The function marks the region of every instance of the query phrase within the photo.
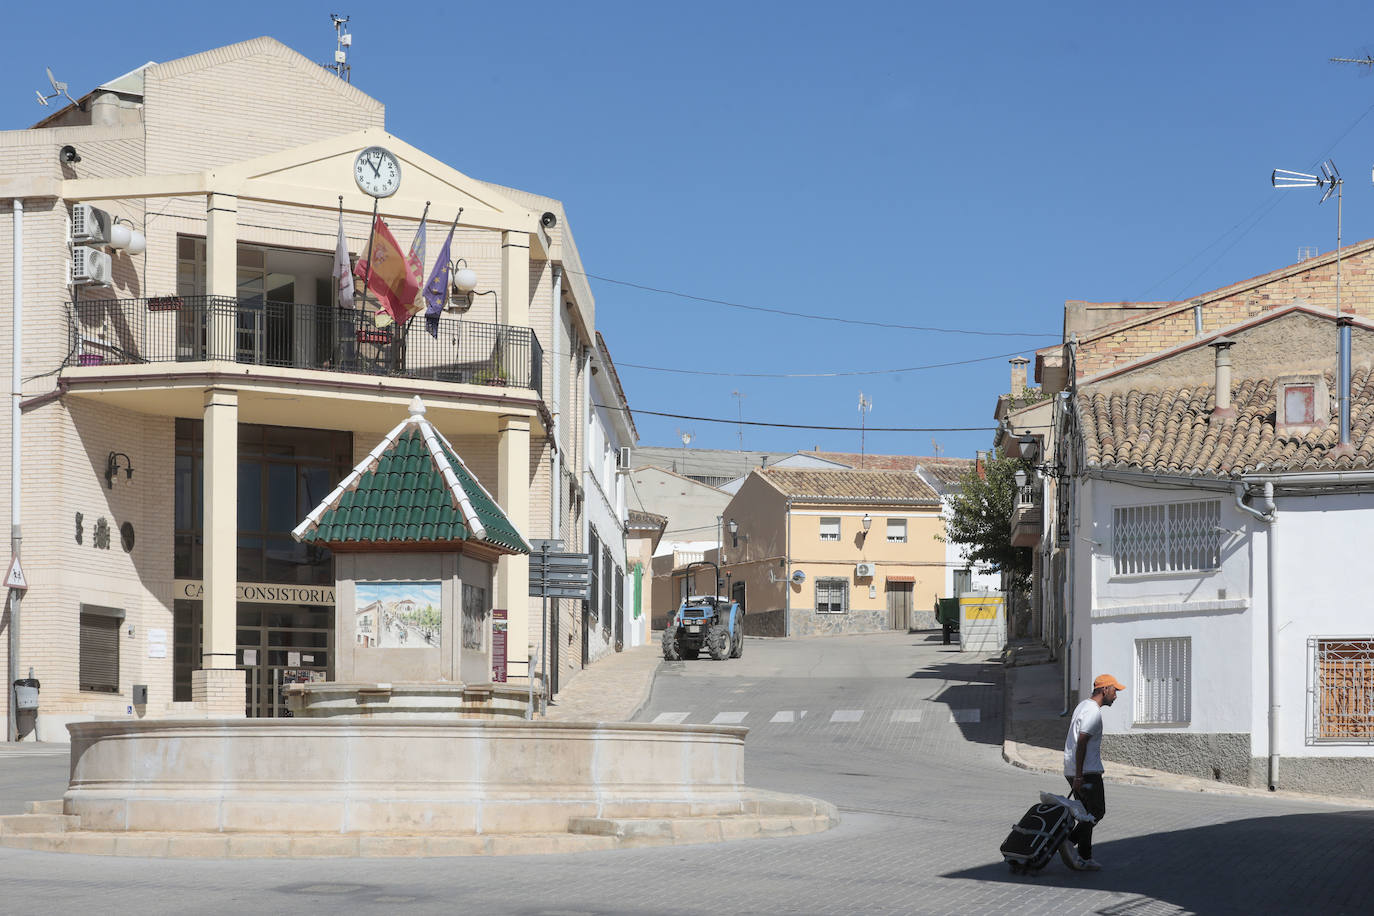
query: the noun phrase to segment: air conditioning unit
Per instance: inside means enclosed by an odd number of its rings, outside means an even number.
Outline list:
[[[72,283],[79,285],[98,285],[109,286],[112,282],[112,261],[110,255],[95,248],[84,246],[75,246],[73,250],[72,265]]]
[[[87,204],[75,204],[72,209],[72,242],[101,245],[110,244],[114,220],[108,212]]]
[[[859,578],[872,578],[875,573],[875,567],[873,563],[867,562],[861,562],[856,564],[855,575]]]
[[[631,448],[627,446],[619,448],[617,459],[617,469],[624,471],[630,470],[631,454]]]

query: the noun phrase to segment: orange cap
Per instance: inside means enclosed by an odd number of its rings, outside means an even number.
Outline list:
[[[1125,685],[1119,682],[1114,676],[1107,674],[1103,674],[1096,677],[1093,684],[1094,691],[1106,687],[1113,687],[1118,690],[1122,690],[1126,689]]]

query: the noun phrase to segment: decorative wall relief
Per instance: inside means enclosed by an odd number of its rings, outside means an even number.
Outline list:
[[[93,531],[93,546],[98,549],[107,550],[110,548],[110,540],[111,534],[109,522],[105,517],[100,516],[95,523]]]
[[[436,581],[416,582],[360,582],[356,584],[355,641],[358,646],[385,648],[438,648],[441,644],[440,582]]]
[[[79,546],[83,541],[83,522],[84,518],[82,512],[75,512],[75,541]]]

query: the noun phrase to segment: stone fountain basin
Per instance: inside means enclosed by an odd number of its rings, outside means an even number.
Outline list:
[[[62,809],[80,817],[81,830],[280,834],[453,835],[565,833],[572,818],[712,817],[747,813],[750,791],[742,784],[745,728],[732,726],[435,719],[327,717],[323,718],[107,721],[71,724],[71,776]]]

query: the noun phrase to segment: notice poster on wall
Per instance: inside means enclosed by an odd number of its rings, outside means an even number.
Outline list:
[[[492,683],[507,683],[507,639],[508,615],[506,609],[492,609]]]
[[[166,629],[150,628],[148,631],[147,658],[159,659],[167,657],[167,633]]]
[[[356,646],[374,648],[438,648],[441,644],[440,582],[436,581],[356,582],[355,640]]]

